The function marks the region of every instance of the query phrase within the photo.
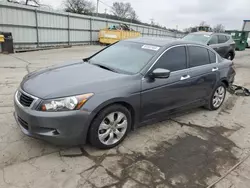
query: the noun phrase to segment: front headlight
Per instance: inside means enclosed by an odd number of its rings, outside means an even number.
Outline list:
[[[78,110],[85,104],[88,99],[94,95],[93,93],[90,93],[81,95],[66,97],[64,98],[54,99],[43,101],[40,107],[40,110],[43,111],[65,111],[74,110]]]

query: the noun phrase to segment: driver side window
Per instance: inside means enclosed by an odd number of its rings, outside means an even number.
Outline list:
[[[212,37],[208,43],[210,45],[214,44],[218,44],[218,37],[219,36],[216,35],[212,36]]]
[[[177,46],[179,47],[174,47],[166,51],[160,58],[157,62],[154,67],[154,69],[159,68],[163,68],[169,70],[172,72],[185,69],[187,68],[187,66],[186,51],[184,46]]]

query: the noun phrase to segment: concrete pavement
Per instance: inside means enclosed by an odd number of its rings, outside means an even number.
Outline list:
[[[211,112],[201,108],[196,109],[178,115],[170,120],[140,128],[129,134],[127,139],[116,148],[108,150],[98,150],[88,145],[81,147],[69,148],[57,147],[41,141],[27,137],[22,134],[13,117],[13,95],[24,75],[29,72],[53,65],[80,60],[103,48],[99,46],[81,46],[69,48],[31,52],[8,55],[0,54],[0,188],[62,188],[79,188],[114,187],[131,188],[141,187],[172,188],[194,188],[206,187],[223,176],[236,164],[250,154],[250,128],[249,123],[250,97],[239,97],[228,94],[225,102],[220,110]],[[216,188],[248,188],[250,181],[250,157],[215,185]],[[250,49],[242,52],[237,52],[235,63],[237,70],[236,83],[250,88]]]

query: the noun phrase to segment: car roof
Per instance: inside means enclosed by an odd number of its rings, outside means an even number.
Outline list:
[[[194,32],[189,34],[195,34],[200,35],[198,34],[207,35],[211,35],[215,34],[226,35],[230,36],[230,34],[226,33],[221,33],[209,32],[205,32],[199,31],[201,32]]]
[[[164,46],[170,43],[171,43],[177,39],[172,38],[168,38],[152,37],[139,37],[137,38],[133,38],[125,40],[126,41],[135,42],[137,43],[148,44],[160,46]]]
[[[215,34],[212,32],[207,32],[202,31],[198,32],[194,32],[189,34],[197,34],[210,35]]]
[[[128,39],[124,40],[125,41],[134,42],[143,44],[154,45],[162,47],[167,47],[175,45],[186,44],[198,44],[202,46],[207,46],[200,43],[191,41],[187,41],[174,38],[168,38],[152,37],[140,37],[136,38]]]

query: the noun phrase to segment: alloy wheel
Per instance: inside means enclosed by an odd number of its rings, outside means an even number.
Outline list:
[[[220,107],[220,106],[222,103],[224,99],[225,95],[226,92],[224,87],[222,86],[221,86],[217,88],[214,94],[213,99],[213,106],[216,108]]]
[[[107,145],[112,145],[118,142],[122,139],[125,134],[127,130],[128,125],[128,121],[126,116],[124,113],[120,112],[113,112],[109,114],[102,120],[102,121],[99,127],[98,132],[98,137],[101,143]]]

